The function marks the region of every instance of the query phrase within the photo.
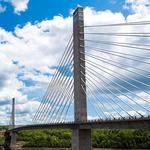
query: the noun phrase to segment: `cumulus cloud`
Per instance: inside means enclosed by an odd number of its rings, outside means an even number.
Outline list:
[[[24,27],[17,26],[13,32],[8,32],[4,29],[0,28],[0,52],[1,50],[0,56],[1,60],[0,67],[1,76],[0,85],[1,90],[0,93],[1,104],[5,105],[10,102],[12,97],[16,97],[17,108],[26,105],[30,99],[29,105],[34,105],[28,95],[32,92],[35,93],[35,98],[39,94],[38,91],[46,91],[46,86],[53,75],[54,71],[58,68],[54,66],[56,66],[64,50],[67,43],[65,42],[69,40],[71,35],[72,17],[64,18],[60,16],[56,16],[53,20],[45,20],[36,24],[27,23]],[[31,114],[30,111],[23,110],[24,114]],[[26,85],[26,82],[28,82],[31,81],[35,84],[30,83],[29,85]],[[57,44],[59,38],[59,44]]]
[[[142,20],[142,16],[146,16],[145,15],[147,16],[150,12],[150,0],[126,0],[125,2],[124,9],[126,9],[130,11],[135,14],[136,14],[136,16],[141,18]]]
[[[6,6],[2,6],[0,3],[0,13],[2,13],[6,11]]]
[[[6,2],[12,3],[11,4],[14,8],[14,13],[18,14],[18,15],[22,12],[26,11],[28,8],[28,6],[29,0],[3,0]]]
[[[92,62],[97,63],[96,67],[94,67],[88,63],[85,65],[89,68],[87,71],[87,85],[88,85],[87,92],[90,96],[91,91],[89,90],[93,90],[93,94],[98,96],[99,101],[97,103],[95,107],[99,110],[99,113],[103,116],[99,109],[103,110],[103,113],[107,112],[108,116],[111,117],[112,112],[116,110],[115,114],[117,114],[117,110],[121,115],[123,109],[131,115],[136,114],[136,110],[142,114],[147,115],[149,108],[149,103],[148,105],[150,99],[149,94],[149,79],[149,75],[148,71],[149,65],[135,61],[130,60],[108,54],[107,52],[115,51],[116,52],[128,54],[132,54],[134,49],[104,44],[105,43],[93,43],[86,40],[86,52],[95,56],[102,60],[99,60],[87,55],[86,60]],[[130,14],[125,18],[122,13],[112,13],[109,11],[97,11],[89,9],[87,17],[88,22],[84,22],[88,25],[108,24],[120,22],[124,23],[129,21],[130,22],[146,20],[149,20],[149,7],[150,1],[126,1],[126,6],[128,2],[130,5],[129,10],[132,10],[132,14]],[[92,28],[85,28],[85,33],[91,32],[96,33],[134,33],[139,32],[143,33],[148,31],[149,25],[145,26],[129,26],[106,27]],[[124,37],[100,35],[99,36],[86,34],[85,38],[95,41],[112,42],[125,43],[146,44],[148,45],[149,41],[149,37],[145,38],[133,37],[135,38],[128,37]],[[135,55],[143,57],[143,59],[135,59],[145,61],[149,63],[149,52],[137,50],[133,54]],[[95,99],[95,97],[89,97],[89,101]],[[138,11],[140,7],[143,7],[143,11]],[[97,51],[101,50],[106,51],[101,53]],[[142,69],[146,71],[140,71],[136,69]],[[92,85],[88,83],[88,81],[95,84]],[[96,72],[96,76],[91,73]],[[89,19],[90,14],[92,19],[93,20]],[[111,21],[105,18],[113,19]],[[128,56],[130,59],[134,58]],[[133,111],[135,113],[129,113]]]
[[[39,95],[43,94],[45,87],[47,86],[49,81],[53,76],[54,72],[58,67],[55,67],[59,60],[71,35],[72,31],[72,17],[70,16],[66,18],[62,16],[56,16],[51,20],[47,19],[37,23],[33,24],[28,22],[23,26],[16,26],[13,32],[9,32],[2,28],[0,28],[0,59],[2,63],[0,63],[0,102],[1,104],[0,109],[1,113],[1,117],[5,118],[3,122],[9,121],[8,117],[10,110],[11,112],[10,106],[11,98],[15,96],[16,100],[17,122],[26,123],[31,121],[31,116],[33,116],[39,105],[38,98]],[[87,7],[85,10],[85,24],[88,25],[98,24],[117,23],[138,20],[143,16],[145,20],[149,17],[149,12],[146,16],[147,11],[141,12],[143,11],[138,12],[134,10],[135,13],[128,15],[126,19],[121,12],[114,13],[109,10],[101,11],[97,11],[92,8]],[[96,52],[89,50],[89,52],[93,55],[104,57],[111,60],[114,60],[118,63],[123,62],[126,64],[143,68],[143,65],[135,63],[132,61],[128,62],[123,59],[104,54],[100,54]],[[103,36],[98,40],[105,40],[121,42],[134,42],[138,43],[138,39],[132,41],[132,39],[122,37],[118,38],[109,36],[109,37]],[[126,76],[136,78],[133,74],[102,62],[100,63],[103,67],[107,67],[110,69],[118,72]],[[28,1],[23,1],[24,7],[17,1],[10,1],[16,8],[15,13],[26,10]],[[133,28],[126,28],[120,27],[114,29],[108,27],[107,32],[131,32],[136,30]],[[115,91],[113,87],[111,88],[102,81],[97,80],[95,83],[98,87],[103,88],[105,93],[104,87],[109,87],[110,89]],[[99,72],[98,68],[94,70],[97,71],[105,77],[110,79],[111,81],[115,81],[116,79],[103,71]],[[90,44],[90,46],[95,46],[111,50],[115,48],[111,46],[94,45]],[[90,32],[104,32],[104,29],[99,30],[91,29]],[[132,52],[131,50],[122,48],[122,51],[125,51],[131,54]],[[146,56],[148,53],[137,53],[141,56]],[[94,40],[97,38],[93,37],[87,36],[84,38],[90,38]],[[119,48],[115,47],[116,52],[120,52]],[[148,28],[142,28],[142,32],[143,30],[147,31]],[[88,57],[86,58],[92,61],[96,61]],[[32,92],[37,94],[31,96]],[[84,32],[89,32],[87,28]],[[105,79],[108,84],[110,81]],[[145,8],[150,6],[144,5]],[[108,72],[112,74],[112,71],[108,71]],[[145,69],[149,68],[146,65]],[[110,83],[115,87],[115,84]],[[127,0],[126,4],[130,2]],[[37,101],[35,98],[32,97],[37,97]],[[142,93],[140,96],[144,96]],[[134,5],[134,2],[131,3]],[[125,84],[124,82],[121,84]],[[114,94],[118,94],[117,92]]]

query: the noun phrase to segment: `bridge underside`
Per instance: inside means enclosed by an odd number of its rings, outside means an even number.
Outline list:
[[[137,119],[119,120],[114,120],[100,121],[96,121],[81,123],[76,123],[72,122],[70,123],[66,123],[48,124],[42,124],[28,125],[17,127],[13,129],[8,130],[10,131],[14,131],[16,132],[22,130],[40,129],[53,129],[57,128],[72,129],[92,129],[96,128],[103,129],[147,129],[145,130],[150,129],[150,118],[140,118],[142,119]]]

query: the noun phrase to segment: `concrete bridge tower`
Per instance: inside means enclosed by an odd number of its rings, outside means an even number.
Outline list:
[[[85,50],[84,45],[84,21],[83,8],[79,7],[75,10],[75,11],[73,15],[73,39],[74,57],[74,107],[75,115],[74,113],[75,122],[79,123],[82,122],[86,122],[87,120],[87,104],[85,90],[84,92],[83,87],[86,91],[86,79],[81,72],[82,71],[85,75],[85,69],[83,68],[85,65],[85,59],[85,55],[83,54]],[[77,129],[73,129],[72,142],[72,150],[91,150],[92,145],[91,142],[91,129],[83,129],[75,128]],[[82,54],[79,52],[83,52]],[[80,66],[82,65],[83,67]],[[82,61],[81,59],[82,57]]]
[[[7,150],[15,150],[16,146],[16,132],[12,131],[11,132],[7,131],[5,133],[5,141],[4,148]],[[14,128],[15,126],[15,98],[13,98],[12,101],[12,105],[11,120],[11,128]]]

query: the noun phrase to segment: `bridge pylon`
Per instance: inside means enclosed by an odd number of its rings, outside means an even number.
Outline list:
[[[11,131],[11,132],[6,131],[5,136],[5,144],[4,145],[5,149],[10,150],[15,150],[16,148],[16,132],[15,131]],[[12,101],[12,106],[11,121],[11,128],[14,129],[15,127],[15,98],[13,98]]]
[[[10,132],[11,139],[10,143],[10,147],[11,149],[15,149],[16,145],[16,132],[12,131],[13,132]],[[12,116],[11,121],[12,119],[11,125],[12,123],[12,128],[15,128],[15,98],[13,98],[12,101],[12,114],[11,118]]]
[[[78,7],[73,14],[73,38],[74,58],[74,118],[76,123],[87,122],[87,103],[85,91],[83,90],[86,90],[86,79],[83,75],[82,73],[86,74],[85,73],[85,68],[84,70],[85,64],[85,55],[83,54],[85,50],[84,45],[84,18],[83,9],[82,7]],[[73,129],[72,140],[72,150],[90,150],[92,149],[91,138],[91,129],[83,129],[75,128],[77,129]],[[83,67],[80,66],[82,65]]]
[[[11,120],[12,118],[12,122],[11,125],[12,123],[12,128],[16,127],[15,126],[15,98],[13,98],[12,101],[12,116]]]

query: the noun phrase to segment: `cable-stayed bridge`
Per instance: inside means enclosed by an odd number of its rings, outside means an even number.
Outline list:
[[[67,128],[72,129],[72,150],[92,150],[91,137],[91,129],[96,128],[114,128],[118,129],[125,128],[150,129],[150,72],[149,68],[150,62],[150,33],[148,31],[150,25],[150,21],[146,21],[93,25],[84,25],[84,21],[83,8],[78,7],[73,14],[73,33],[68,43],[64,53],[57,68],[38,109],[33,119],[33,124],[13,128],[7,131],[6,138],[11,137],[9,141],[11,146],[13,147],[16,141],[16,133],[20,130],[25,130],[45,128]],[[95,118],[89,118],[90,112]],[[12,124],[14,127],[14,118],[12,117]],[[14,115],[14,111],[12,111],[12,116]],[[74,117],[70,115],[74,113]]]

